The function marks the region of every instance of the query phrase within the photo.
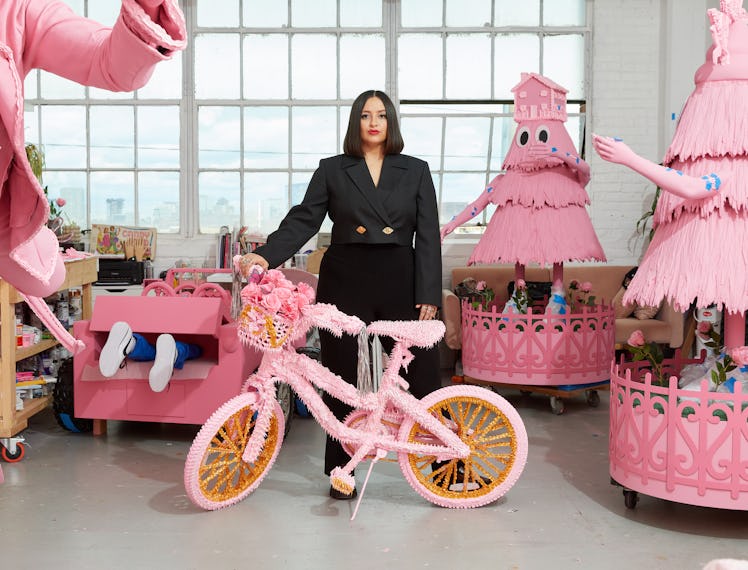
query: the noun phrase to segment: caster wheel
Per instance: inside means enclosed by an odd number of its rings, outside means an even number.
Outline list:
[[[18,462],[22,460],[25,454],[25,448],[24,444],[19,442],[20,443],[16,443],[16,449],[15,453],[11,453],[6,447],[0,445],[0,454],[2,457],[2,459],[9,463]]]
[[[634,509],[639,501],[638,492],[624,489],[623,491],[624,501],[626,508],[630,509]]]
[[[564,413],[565,409],[565,405],[563,399],[556,396],[550,396],[550,404],[552,412],[556,415],[560,415]]]
[[[586,398],[587,404],[591,407],[595,408],[599,406],[600,402],[600,397],[598,392],[594,390],[586,391]]]

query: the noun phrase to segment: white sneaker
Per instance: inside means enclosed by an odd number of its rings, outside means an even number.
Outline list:
[[[124,359],[131,352],[135,345],[131,328],[126,322],[121,321],[116,323],[111,327],[109,335],[99,357],[99,367],[101,374],[105,377],[110,377],[114,376],[121,366]]]
[[[157,338],[156,345],[156,354],[154,362],[149,374],[149,383],[152,390],[156,392],[160,392],[164,390],[170,381],[173,371],[174,363],[177,356],[177,351],[175,341],[172,335],[168,334],[162,334]]]

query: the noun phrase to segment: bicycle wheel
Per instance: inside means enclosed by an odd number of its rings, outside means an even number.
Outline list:
[[[243,393],[226,402],[207,420],[193,441],[185,462],[184,482],[188,497],[196,505],[207,510],[214,510],[231,505],[243,499],[258,487],[277,457],[283,440],[284,420],[278,403],[273,401],[274,410],[262,450],[254,463],[248,464],[242,460],[242,455],[255,426],[257,406],[255,393]]]
[[[527,458],[528,446],[526,430],[518,413],[504,398],[479,386],[456,385],[437,390],[421,400],[424,406],[470,446],[471,454],[465,459],[454,458],[437,462],[435,455],[401,453],[399,459],[401,470],[413,489],[432,503],[449,508],[473,508],[493,502],[505,494],[516,482],[523,470]],[[411,418],[405,418],[398,438],[409,443],[434,443],[434,436]]]

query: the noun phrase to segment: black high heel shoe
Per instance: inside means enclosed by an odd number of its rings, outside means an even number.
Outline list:
[[[338,490],[331,486],[330,488],[329,495],[332,498],[338,500],[349,500],[353,499],[357,497],[357,491],[355,486],[351,494],[346,494]]]

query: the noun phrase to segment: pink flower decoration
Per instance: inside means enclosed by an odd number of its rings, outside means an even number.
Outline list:
[[[589,293],[592,289],[592,283],[588,281],[584,282],[580,285],[581,292]]]
[[[643,334],[641,330],[635,330],[630,336],[627,341],[627,345],[628,344],[635,347],[639,347],[644,346],[646,342]]]
[[[518,279],[516,284],[518,289],[525,289],[526,287],[526,281],[523,279]]]
[[[61,207],[65,206],[66,202],[66,200],[60,197],[58,197],[55,201],[55,202],[57,205],[57,206]]]
[[[743,366],[748,365],[748,346],[740,346],[742,347],[737,347],[730,350],[730,356],[735,363],[739,366]]]
[[[697,331],[702,334],[706,334],[710,332],[712,328],[712,324],[710,322],[706,321],[700,321],[697,327]]]
[[[483,281],[478,281],[476,285],[476,289],[477,291],[481,291],[485,290],[486,286],[486,282],[482,280]]]

